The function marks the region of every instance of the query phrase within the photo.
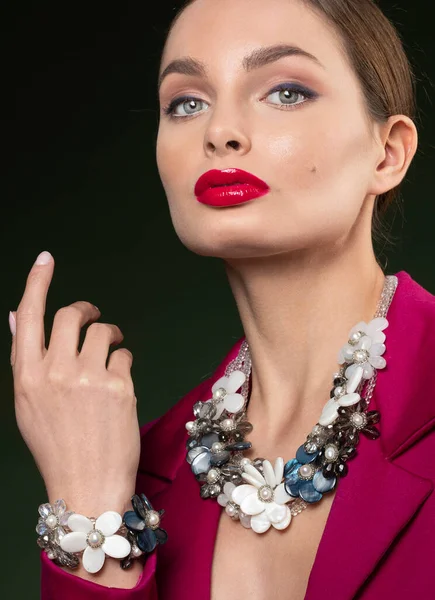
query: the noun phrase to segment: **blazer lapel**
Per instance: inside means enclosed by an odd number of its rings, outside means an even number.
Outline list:
[[[412,445],[435,424],[434,402],[420,402],[435,385],[435,371],[432,365],[435,346],[435,301],[432,295],[422,288],[405,273],[400,271],[398,287],[388,314],[390,325],[387,331],[386,369],[379,371],[377,385],[369,407],[381,411],[380,438],[374,441],[361,437],[357,455],[349,464],[349,474],[339,482],[336,493],[308,582],[306,600],[316,600],[326,594],[338,600],[348,600],[354,597],[377,567],[387,551],[434,489],[432,482],[395,464],[394,459]],[[198,400],[209,399],[212,382],[223,375],[228,362],[236,356],[243,337],[233,347],[209,379],[205,380],[172,408],[144,435],[139,472],[153,475],[159,483],[154,489],[159,508],[166,508],[165,520],[170,538],[178,542],[162,547],[164,562],[174,573],[173,581],[182,581],[193,568],[197,588],[189,598],[209,598],[213,550],[221,508],[215,501],[200,499],[198,485],[185,460],[187,434],[184,427],[185,422],[192,419],[193,404]],[[195,555],[193,563],[182,558],[178,539],[188,540]],[[309,509],[297,518],[309,518]],[[286,533],[291,544],[291,526]],[[148,491],[153,496],[152,480]],[[162,585],[169,585],[162,576]]]
[[[374,571],[384,555],[433,490],[434,483],[396,465],[394,459],[422,437],[435,423],[435,406],[433,400],[429,402],[428,391],[434,389],[435,381],[433,358],[435,347],[435,302],[433,296],[416,283],[407,273],[401,271],[398,275],[399,283],[387,316],[389,322],[385,355],[388,367],[379,371],[377,383],[369,408],[379,410],[382,418],[377,426],[382,434],[374,441],[361,436],[357,456],[349,462],[349,474],[338,483],[337,490],[311,572],[306,595],[306,600],[318,600],[328,589],[328,595],[336,600],[348,600],[354,597]]]

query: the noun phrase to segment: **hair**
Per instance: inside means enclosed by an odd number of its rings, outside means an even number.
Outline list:
[[[368,116],[376,122],[386,122],[391,115],[402,114],[416,121],[416,78],[397,29],[373,0],[300,0],[308,7],[327,19],[339,35],[351,66],[356,74],[365,98]],[[391,239],[384,227],[383,218],[388,208],[395,203],[397,208],[400,197],[400,184],[394,188],[376,197],[372,220],[372,234],[375,242],[391,243]],[[182,4],[170,26],[168,36],[182,12],[196,0],[187,0]]]

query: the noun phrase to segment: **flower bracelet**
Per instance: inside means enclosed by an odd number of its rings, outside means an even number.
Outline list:
[[[82,553],[82,565],[88,573],[97,573],[103,567],[106,555],[121,560],[120,567],[126,570],[132,565],[132,561],[143,554],[151,553],[158,544],[164,544],[168,537],[166,531],[160,528],[160,522],[165,510],[155,511],[145,494],[131,497],[133,509],[125,512],[123,517],[115,511],[105,511],[97,519],[91,518],[66,510],[66,505],[63,499],[56,500],[53,505],[48,503],[40,505],[38,509],[40,517],[36,529],[39,536],[36,543],[46,552],[48,558],[60,565],[74,569],[78,567],[80,562],[79,558]]]

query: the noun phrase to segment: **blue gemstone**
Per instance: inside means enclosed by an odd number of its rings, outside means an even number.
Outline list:
[[[205,434],[201,439],[201,443],[202,445],[208,447],[210,450],[214,443],[219,442],[219,436],[217,433],[213,432],[211,433]]]
[[[127,511],[124,515],[124,521],[128,529],[136,531],[142,531],[145,527],[145,523],[143,519],[139,517],[134,511]]]
[[[299,464],[295,457],[285,464],[284,469],[284,477],[287,477],[288,474],[293,471],[293,470],[296,464],[299,468]]]
[[[289,483],[287,480],[284,485],[285,491],[291,496],[296,498],[299,497],[299,483]]]
[[[301,481],[299,487],[299,494],[302,499],[309,503],[317,502],[323,498],[322,494],[315,490],[313,486],[313,481]]]
[[[200,475],[208,472],[211,466],[211,454],[209,450],[203,452],[194,458],[191,464],[191,469],[195,476],[199,476]]]
[[[191,464],[196,457],[200,454],[204,452],[209,452],[209,448],[205,446],[196,446],[198,447],[194,448],[188,452],[186,459],[189,464]]]
[[[229,459],[231,455],[228,451],[222,451],[217,453],[211,454],[211,463],[213,466],[217,466],[219,467],[225,464]]]
[[[160,528],[156,528],[158,529],[154,530],[155,535],[159,544],[165,544],[168,538],[168,535],[166,531]]]
[[[290,483],[288,484],[295,484],[299,482],[300,480],[298,473],[301,466],[300,463],[296,463],[293,468],[294,469],[290,472],[289,472],[287,476],[285,476],[285,481]]]
[[[232,451],[243,451],[251,448],[252,444],[249,442],[237,442],[226,446],[226,449]]]
[[[137,545],[143,552],[148,553],[152,552],[155,548],[157,544],[157,539],[155,534],[153,530],[147,528],[141,532],[137,536]]]
[[[296,458],[299,462],[303,464],[307,464],[313,462],[317,457],[319,452],[317,451],[312,454],[308,454],[305,450],[303,445],[301,445],[298,449],[296,453]]]
[[[328,478],[324,477],[321,470],[320,470],[315,473],[313,480],[313,485],[316,490],[321,493],[325,493],[331,491],[335,486],[337,481],[336,477]]]
[[[143,494],[142,492],[141,497],[147,510],[153,510],[152,504],[151,503],[148,499],[145,494]]]

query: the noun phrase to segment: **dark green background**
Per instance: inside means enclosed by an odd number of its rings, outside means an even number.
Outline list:
[[[155,163],[154,148],[158,117],[155,84],[161,47],[175,2],[148,5],[143,1],[118,3],[115,9],[96,3],[15,3],[2,20],[3,60],[2,160],[2,287],[0,313],[3,317],[0,370],[2,386],[1,485],[2,540],[1,545],[1,598],[39,598],[39,561],[36,537],[37,505],[47,499],[39,473],[16,427],[9,360],[10,338],[6,316],[19,304],[27,272],[40,250],[52,251],[57,264],[48,302],[47,329],[57,308],[79,299],[87,299],[101,308],[103,321],[119,324],[125,335],[125,344],[136,356],[133,369],[141,424],[161,414],[212,371],[242,331],[221,261],[196,256],[185,249],[174,233]],[[420,147],[403,188],[403,209],[394,220],[395,247],[385,250],[382,259],[388,273],[404,269],[429,290],[435,293],[434,187],[433,104],[434,54],[432,5],[424,0],[380,3],[399,28],[418,77],[418,90]]]

